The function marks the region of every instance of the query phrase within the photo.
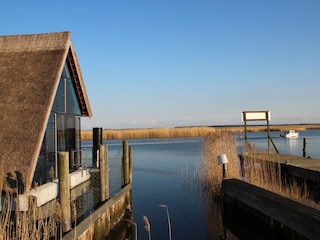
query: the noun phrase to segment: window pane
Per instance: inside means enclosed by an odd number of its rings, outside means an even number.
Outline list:
[[[64,80],[65,79],[61,78],[59,84],[57,92],[55,98],[52,110],[52,112],[56,112],[63,113],[65,111],[64,108],[64,100],[65,102],[64,93]]]
[[[81,115],[80,106],[79,108],[78,100],[76,96],[76,95],[73,84],[71,79],[65,79],[67,80],[66,97],[67,95],[66,101],[67,113],[70,114]]]

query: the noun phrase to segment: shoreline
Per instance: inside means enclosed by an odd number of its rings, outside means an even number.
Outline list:
[[[197,127],[193,126],[165,128],[158,128],[116,129],[103,129],[103,134],[102,138],[105,140],[108,139],[112,140],[117,139],[127,139],[160,138],[192,137],[203,137],[211,133],[222,131],[230,131],[233,133],[244,132],[244,125],[219,125],[215,126],[201,126]],[[283,131],[291,129],[293,130],[302,131],[314,129],[320,129],[320,124],[280,124],[276,125],[269,125],[269,131]],[[247,125],[247,132],[267,132],[267,126],[265,125]],[[92,140],[92,130],[81,130],[80,135],[82,140]]]

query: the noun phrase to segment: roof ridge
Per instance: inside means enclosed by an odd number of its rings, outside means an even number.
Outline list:
[[[47,50],[61,49],[65,49],[70,46],[71,38],[71,32],[55,32],[53,33],[36,34],[16,35],[4,36],[0,36],[0,52],[28,51]]]

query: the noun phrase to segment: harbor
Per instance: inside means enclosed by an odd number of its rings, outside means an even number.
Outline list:
[[[199,170],[202,152],[203,138],[129,139],[129,143],[134,149],[132,193],[132,219],[137,225],[137,232],[138,238],[148,237],[144,228],[143,215],[148,217],[152,227],[151,232],[155,239],[164,239],[168,238],[168,232],[165,212],[157,206],[161,204],[167,205],[170,212],[172,231],[172,236],[176,239],[217,239],[227,234],[230,239],[269,239],[272,226],[276,229],[276,218],[273,219],[273,225],[258,221],[251,217],[251,221],[257,224],[254,228],[249,226],[250,218],[246,214],[241,214],[237,211],[228,211],[226,216],[220,213],[220,205],[216,210],[208,205],[206,194],[200,184]],[[280,132],[273,132],[274,140],[281,152],[287,152],[286,156],[291,156],[291,153],[299,152],[300,156],[294,156],[302,160],[319,161],[315,159],[302,158],[302,150],[303,138],[296,139],[296,148],[288,147],[288,140],[277,137]],[[315,156],[320,153],[316,150],[320,140],[317,134],[319,130],[309,130],[305,132],[301,131],[300,134],[307,139],[309,149],[308,154]],[[263,147],[267,145],[266,132],[251,132],[249,136],[253,144]],[[121,140],[104,140],[109,146],[110,156],[117,156],[121,145]],[[248,200],[239,199],[250,206],[250,196],[247,191],[247,183],[243,182],[244,188],[237,188],[238,194],[244,191],[243,197],[248,196]],[[309,239],[300,234],[293,232],[290,226],[284,231],[291,234],[295,234],[303,239]],[[235,180],[228,180],[228,198],[230,201],[230,188]],[[274,196],[270,193],[271,199],[284,199],[276,193]],[[283,233],[274,231],[273,236],[278,238]],[[82,146],[90,148],[90,141],[85,141]],[[237,139],[237,145],[242,145],[242,139]],[[255,192],[259,192],[257,187],[252,186]],[[263,206],[263,202],[259,200],[257,204]],[[122,226],[126,229],[127,225],[124,221]],[[317,224],[317,217],[312,220]],[[267,190],[261,190],[262,194]],[[252,215],[258,215],[252,211]],[[297,222],[301,221],[296,217]],[[242,209],[252,209],[247,207]]]
[[[81,128],[81,117],[92,118],[92,112],[75,50],[71,41],[71,32],[56,32],[54,33],[5,36],[0,37],[1,47],[0,57],[3,64],[12,69],[10,72],[4,71],[3,78],[6,83],[2,90],[4,102],[2,106],[4,114],[1,122],[4,126],[1,137],[3,153],[0,163],[0,169],[2,173],[2,200],[1,209],[4,238],[79,239],[131,238],[145,234],[144,224],[152,222],[152,233],[161,239],[172,236],[176,239],[219,238],[231,235],[237,238],[232,226],[228,228],[224,225],[223,207],[219,204],[212,209],[211,201],[219,197],[219,192],[211,193],[215,185],[223,184],[226,179],[242,179],[244,184],[252,183],[250,177],[259,175],[259,180],[265,182],[275,176],[276,184],[270,184],[279,187],[288,186],[299,192],[301,186],[310,188],[310,199],[317,202],[319,198],[319,171],[317,161],[319,154],[319,143],[312,147],[312,136],[303,136],[305,131],[319,136],[317,124],[299,125],[290,125],[290,129],[300,131],[293,140],[281,136],[278,131],[288,131],[288,125],[270,126],[270,111],[243,111],[244,126],[188,127],[160,129],[120,130],[120,136],[110,135],[112,131],[94,128],[85,134]],[[268,122],[264,125],[248,126],[247,121],[263,120]],[[224,154],[227,159],[220,165],[216,163],[216,157]],[[120,139],[116,152],[110,157],[115,139]],[[125,226],[124,230],[119,231],[120,236],[114,235],[112,230],[119,230],[118,226]],[[256,146],[264,151],[253,151],[248,139]],[[6,97],[5,93],[13,90],[17,93],[13,96]],[[213,178],[210,182],[204,183],[206,173]],[[205,171],[207,162],[212,165],[211,171]],[[303,138],[303,152],[295,153],[300,147]],[[248,136],[255,133],[264,135],[256,138]],[[218,228],[211,229],[217,220],[220,224]],[[283,151],[282,146],[288,147],[290,153]],[[273,169],[272,175],[264,169]],[[35,68],[35,61],[42,65]],[[220,179],[221,167],[224,179]],[[242,204],[251,204],[246,199]],[[18,99],[25,99],[23,105]],[[243,143],[248,150],[243,151]],[[193,229],[192,234],[185,229]],[[233,196],[229,190],[226,195]],[[234,174],[229,176],[233,167]],[[151,236],[151,228],[147,232]],[[222,147],[217,149],[215,144]],[[300,184],[292,185],[296,181]],[[304,231],[298,233],[303,235]]]

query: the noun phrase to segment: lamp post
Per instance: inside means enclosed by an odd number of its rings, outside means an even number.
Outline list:
[[[217,156],[218,161],[218,165],[222,165],[222,172],[223,178],[225,178],[227,173],[227,167],[226,165],[228,162],[226,154],[221,154]]]

